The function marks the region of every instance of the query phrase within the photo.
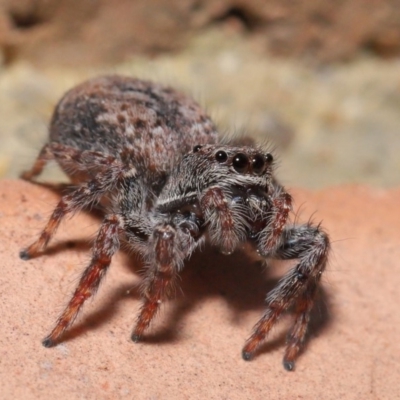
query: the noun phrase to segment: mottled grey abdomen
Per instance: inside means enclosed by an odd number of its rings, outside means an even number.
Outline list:
[[[168,87],[128,77],[114,76],[105,76],[88,81],[68,91],[56,107],[50,126],[50,140],[84,150],[91,150],[119,157],[122,153],[136,163],[144,165],[151,170],[168,172],[177,161],[197,144],[215,143],[218,139],[215,125],[196,102],[189,97]]]

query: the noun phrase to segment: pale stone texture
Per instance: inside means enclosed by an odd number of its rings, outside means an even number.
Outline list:
[[[287,266],[279,265],[266,271],[254,257],[238,251],[231,256],[224,256],[209,248],[195,255],[182,274],[181,285],[184,295],[178,290],[176,300],[165,305],[142,344],[133,344],[129,338],[140,305],[138,290],[140,264],[122,252],[113,261],[110,270],[94,300],[88,303],[63,343],[52,349],[42,348],[41,341],[66,303],[89,256],[90,243],[100,222],[95,217],[81,214],[63,223],[47,254],[27,262],[18,259],[19,250],[32,242],[46,221],[59,197],[48,189],[20,181],[0,181],[0,216],[2,271],[0,278],[0,298],[2,313],[0,328],[0,391],[2,399],[71,399],[82,398],[111,399],[328,399],[396,399],[400,391],[400,343],[400,315],[398,311],[400,276],[400,212],[400,189],[386,190],[357,186],[334,187],[316,192],[297,189],[292,191],[300,220],[322,221],[332,240],[332,254],[317,307],[309,345],[298,361],[295,373],[285,372],[281,363],[289,317],[282,320],[257,357],[251,362],[242,361],[239,351],[261,313],[265,293],[272,288]]]
[[[67,89],[94,75],[118,72],[133,76],[148,78],[185,89],[206,106],[224,133],[245,132],[262,141],[272,141],[284,167],[278,172],[284,183],[315,188],[336,184],[361,182],[374,185],[397,186],[400,182],[398,149],[400,145],[400,71],[398,57],[400,49],[400,9],[398,0],[346,0],[335,2],[313,0],[290,2],[278,0],[111,0],[0,0],[0,177],[16,178],[21,170],[29,167],[46,138],[48,122],[54,106]],[[376,55],[392,55],[389,60]],[[290,56],[276,58],[275,54]]]
[[[397,152],[400,147],[400,68],[397,60],[385,61],[368,57],[355,60],[351,63],[333,66],[322,69],[308,67],[302,64],[260,56],[247,42],[237,36],[221,35],[214,31],[195,40],[187,51],[176,55],[159,57],[153,61],[138,59],[109,68],[76,69],[36,68],[28,64],[19,63],[0,71],[0,177],[16,178],[23,169],[29,168],[48,136],[47,126],[55,105],[67,90],[86,79],[106,73],[116,73],[158,81],[186,91],[197,99],[209,112],[224,134],[243,132],[252,136],[260,142],[271,142],[280,165],[278,172],[280,179],[286,184],[315,188],[343,183],[365,183],[382,186],[396,186],[400,184],[400,159]]]

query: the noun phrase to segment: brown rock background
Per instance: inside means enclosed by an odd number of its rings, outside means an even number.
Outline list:
[[[348,0],[337,2],[315,0],[307,1],[255,0],[151,0],[112,0],[83,0],[78,2],[74,0],[2,0],[0,11],[1,44],[7,63],[19,59],[28,59],[40,63],[53,63],[71,65],[103,62],[112,63],[126,59],[129,55],[141,53],[151,54],[180,49],[188,44],[188,39],[200,31],[212,25],[227,25],[245,32],[249,39],[258,41],[262,48],[274,54],[306,57],[326,61],[349,59],[362,48],[384,55],[397,55],[400,49],[400,2],[396,0]]]

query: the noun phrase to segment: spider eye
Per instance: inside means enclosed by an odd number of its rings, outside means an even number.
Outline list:
[[[220,163],[222,163],[226,161],[228,157],[226,152],[222,151],[218,151],[215,155],[215,159]]]
[[[202,147],[202,145],[197,145],[193,147],[193,153],[195,153],[199,151]]]
[[[265,161],[266,159],[267,163],[272,163],[273,159],[273,158],[272,154],[268,153],[265,155]]]
[[[248,156],[243,153],[239,153],[235,155],[233,159],[233,166],[236,171],[241,173],[245,172],[248,166],[249,162]]]
[[[261,174],[263,171],[265,163],[265,160],[263,156],[259,154],[257,154],[252,158],[251,163],[253,171],[257,174]]]

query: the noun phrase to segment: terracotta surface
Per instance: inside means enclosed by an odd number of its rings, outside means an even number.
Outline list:
[[[147,399],[395,399],[400,397],[400,319],[399,304],[400,266],[400,189],[388,191],[363,187],[337,187],[318,192],[292,190],[297,206],[301,206],[300,219],[322,220],[333,241],[331,261],[323,280],[323,289],[317,306],[309,346],[298,361],[295,372],[286,372],[281,365],[284,348],[284,337],[290,318],[282,320],[258,356],[251,362],[242,361],[240,353],[244,341],[262,311],[263,298],[285,269],[281,266],[265,271],[254,258],[238,252],[231,256],[221,256],[212,248],[195,255],[183,273],[181,285],[184,295],[179,292],[176,300],[165,306],[143,343],[135,344],[128,339],[140,304],[138,297],[138,262],[123,254],[117,256],[98,294],[85,308],[64,342],[51,350],[42,347],[41,340],[49,330],[68,298],[89,256],[88,238],[92,238],[99,223],[95,217],[81,214],[64,223],[46,255],[27,262],[19,259],[18,252],[35,238],[58,198],[57,194],[45,188],[19,181],[0,181],[0,216],[2,271],[0,278],[0,297],[2,316],[0,327],[0,398],[5,399],[73,399],[80,398],[113,399],[118,398]]]

